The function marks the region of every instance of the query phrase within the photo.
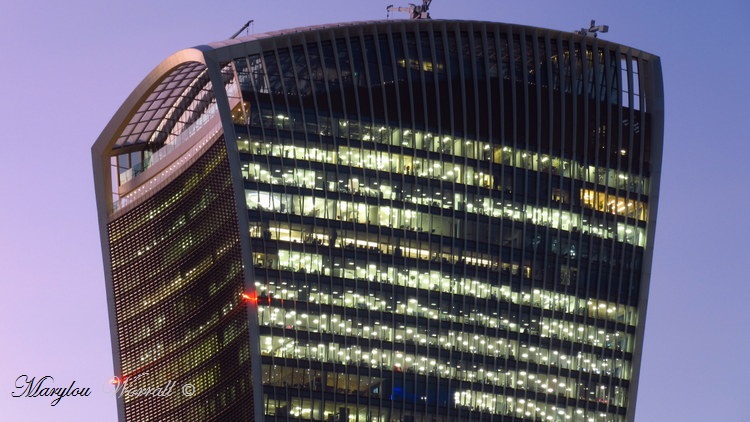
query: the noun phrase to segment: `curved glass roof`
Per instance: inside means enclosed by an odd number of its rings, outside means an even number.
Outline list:
[[[116,141],[112,149],[143,149],[144,144],[156,150],[167,142],[170,136],[178,135],[175,131],[192,123],[211,102],[213,96],[207,95],[200,95],[200,90],[206,90],[209,80],[205,65],[198,62],[186,62],[179,66],[170,73],[154,88],[129,121]]]

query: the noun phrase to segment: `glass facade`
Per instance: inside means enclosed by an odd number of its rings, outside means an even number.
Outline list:
[[[221,271],[204,283],[206,300],[212,296],[210,285],[227,294],[224,306],[213,310],[243,316],[236,339],[241,366],[249,362],[235,384],[237,397],[269,421],[394,422],[487,420],[613,422],[632,420],[642,338],[661,158],[661,77],[658,57],[597,39],[540,29],[492,23],[441,21],[391,21],[322,27],[242,39],[203,52],[219,65],[202,73],[187,64],[175,72],[193,80],[182,90],[184,107],[168,135],[150,134],[151,139],[173,139],[174,152],[190,145],[196,157],[177,165],[191,169],[222,144],[226,198],[232,198],[242,238],[230,244],[238,251],[229,265],[216,259],[229,246],[194,237],[187,242],[211,256],[215,265],[244,280],[220,287]],[[106,159],[112,169],[112,193],[101,209],[139,222],[138,202],[159,203],[164,187],[144,187],[170,167],[146,169],[139,157],[157,156],[163,147],[153,143],[124,142],[124,135],[112,133]],[[111,267],[137,273],[140,267],[113,259]],[[155,347],[155,338],[148,331],[132,341]],[[211,354],[232,354],[212,336]],[[123,365],[136,347],[120,342]],[[185,243],[176,232],[163,235]],[[252,379],[258,391],[243,386]],[[184,365],[200,365],[197,357]]]
[[[111,222],[108,226],[120,361],[119,380],[131,379],[133,392],[141,388],[162,386],[169,382],[193,385],[195,395],[173,394],[164,397],[123,394],[126,420],[205,420],[222,413],[228,420],[243,420],[253,416],[248,323],[240,298],[244,288],[239,234],[226,149],[219,141],[182,174],[152,197]]]

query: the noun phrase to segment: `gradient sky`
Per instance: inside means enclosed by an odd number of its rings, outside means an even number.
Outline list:
[[[174,51],[227,38],[250,19],[255,19],[253,33],[322,23],[386,19],[385,7],[397,0],[180,1],[0,0],[0,164],[0,421],[115,421],[115,400],[103,388],[113,369],[89,148],[119,106],[147,73]],[[636,421],[750,421],[750,226],[747,212],[750,208],[750,2],[746,0],[515,1],[434,0],[432,18],[500,21],[571,31],[586,25],[592,18],[611,27],[603,38],[659,55],[662,59],[666,104],[665,152],[642,374],[638,397]],[[11,398],[17,376],[55,376],[55,386],[75,385],[93,389],[90,397],[68,397],[52,408],[47,398]]]

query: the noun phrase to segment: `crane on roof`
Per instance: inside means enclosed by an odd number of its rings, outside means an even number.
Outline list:
[[[233,39],[240,35],[240,33],[251,25],[254,21],[255,20],[249,20],[246,24],[230,37],[229,39]]]
[[[573,32],[583,36],[588,36],[592,35],[597,38],[597,33],[607,33],[609,29],[609,25],[596,25],[595,20],[591,19],[589,28],[582,28]]]
[[[393,5],[388,5],[386,9],[389,17],[391,11],[402,12],[408,13],[411,19],[430,19],[429,10],[429,6],[432,0],[422,0],[422,5],[418,6],[410,2],[408,7],[396,7]]]

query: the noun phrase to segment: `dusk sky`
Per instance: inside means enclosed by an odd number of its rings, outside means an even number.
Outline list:
[[[0,284],[0,421],[116,421],[115,397],[103,388],[114,372],[92,174],[90,146],[131,91],[157,64],[178,50],[227,38],[251,18],[255,20],[249,34],[324,23],[386,19],[387,4],[406,5],[394,0],[180,1],[0,0],[0,75],[5,87],[0,95]],[[750,421],[750,186],[750,0],[515,1],[434,0],[431,7],[432,18],[508,22],[570,31],[588,25],[591,18],[611,28],[602,38],[658,55],[662,58],[666,115],[663,172],[642,370],[638,393],[636,421]],[[57,406],[50,406],[51,398],[11,397],[17,377],[53,375],[57,387],[70,385],[92,388],[90,397],[64,397]]]

